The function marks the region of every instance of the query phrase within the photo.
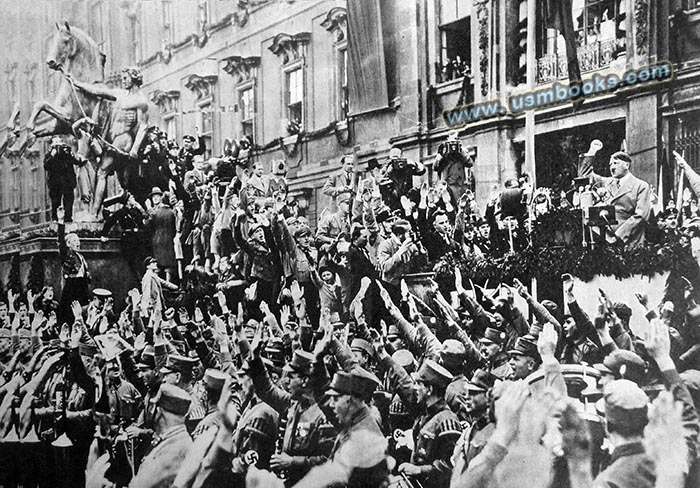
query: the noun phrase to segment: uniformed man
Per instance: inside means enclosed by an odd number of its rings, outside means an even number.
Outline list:
[[[171,486],[192,444],[192,441],[185,427],[185,416],[189,410],[191,402],[190,395],[184,390],[172,384],[163,384],[155,398],[151,400],[156,406],[154,423],[155,435],[150,453],[145,457],[136,475],[130,484],[130,488],[142,488]]]
[[[489,327],[485,331],[483,336],[479,341],[480,352],[482,357],[487,361],[487,370],[498,378],[502,380],[508,379],[512,375],[512,370],[509,364],[509,355],[502,349],[507,339],[505,332]]]
[[[311,467],[325,462],[332,449],[333,431],[315,400],[311,389],[308,383],[314,358],[312,354],[302,350],[295,351],[291,362],[284,366],[282,384],[286,385],[286,391],[272,384],[259,355],[259,350],[254,350],[249,372],[255,386],[255,391],[261,400],[267,403],[281,415],[287,414],[287,421],[281,448],[271,459],[271,468],[286,475],[285,486],[292,486],[304,476]]]
[[[524,379],[539,368],[541,360],[534,337],[528,335],[517,338],[514,348],[508,351],[510,357],[509,364],[513,371],[511,375],[510,379],[515,380]]]
[[[335,421],[340,430],[333,445],[332,460],[338,455],[354,433],[365,431],[382,439],[383,435],[380,426],[368,405],[374,391],[378,385],[376,377],[362,368],[356,368],[349,372],[337,372],[331,381],[330,388],[326,393],[329,398],[329,405],[334,411]],[[375,465],[363,468],[353,469],[347,484],[347,488],[368,488],[380,486],[389,474],[385,456],[380,456]]]
[[[210,368],[205,371],[203,379],[205,393],[206,407],[206,415],[199,423],[192,433],[192,438],[196,440],[198,436],[211,427],[218,427],[219,423],[219,415],[217,406],[227,375],[219,370]]]
[[[176,385],[190,394],[191,398],[190,410],[187,414],[186,423],[188,428],[188,432],[192,432],[205,415],[206,411],[193,394],[193,378],[194,368],[197,363],[196,359],[189,358],[185,356],[173,355],[168,357],[166,365],[159,370],[164,384]]]
[[[495,423],[490,408],[489,394],[497,377],[483,370],[477,370],[467,386],[467,394],[465,406],[465,412],[469,417],[470,426],[462,433],[456,445],[451,460],[453,467],[452,481],[458,478],[468,467],[471,461],[480,453],[495,430]]]
[[[410,463],[405,463],[399,466],[399,472],[419,480],[422,485],[437,488],[448,488],[451,472],[450,456],[461,433],[460,423],[457,417],[449,408],[444,400],[445,390],[454,377],[446,369],[429,358],[421,366],[417,373],[412,375],[416,385],[417,402],[423,409],[423,413],[416,421],[413,429],[415,449]]]

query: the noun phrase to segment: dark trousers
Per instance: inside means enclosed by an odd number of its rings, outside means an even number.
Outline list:
[[[74,321],[73,313],[71,308],[72,302],[76,300],[84,306],[89,302],[89,281],[87,277],[66,278],[64,284],[59,305],[57,317],[59,326],[65,323],[72,325]]]
[[[58,209],[63,202],[64,212],[64,222],[73,222],[74,191],[72,187],[65,186],[49,187],[49,195],[51,202],[51,220],[58,221],[57,212]]]

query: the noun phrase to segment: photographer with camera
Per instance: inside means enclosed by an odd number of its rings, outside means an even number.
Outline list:
[[[438,148],[438,152],[434,164],[434,168],[441,180],[446,182],[449,190],[453,205],[456,205],[462,196],[467,190],[474,191],[475,185],[474,177],[471,168],[473,165],[473,160],[463,147],[459,139],[457,130],[453,130],[448,133],[447,141],[441,144]]]
[[[396,147],[392,147],[389,152],[389,159],[385,168],[386,171],[384,180],[380,182],[382,196],[386,204],[393,210],[401,210],[401,195],[407,195],[409,190],[413,187],[413,176],[419,176],[424,174],[426,170],[422,163],[414,161],[409,161],[403,157],[401,149]]]
[[[68,223],[73,221],[74,190],[76,186],[76,177],[74,167],[80,165],[80,163],[73,154],[70,147],[66,144],[58,137],[54,137],[51,143],[51,147],[44,160],[44,168],[46,172],[46,178],[49,195],[51,202],[51,216],[53,221],[58,221],[58,208],[63,204],[64,212],[64,222]]]

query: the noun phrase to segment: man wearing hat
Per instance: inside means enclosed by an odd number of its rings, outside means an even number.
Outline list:
[[[329,175],[322,189],[323,194],[327,195],[331,198],[329,207],[332,211],[337,203],[337,198],[339,195],[346,194],[352,198],[355,192],[355,182],[356,178],[355,171],[355,157],[352,153],[341,157],[340,161],[341,171],[335,175]]]
[[[191,400],[190,395],[182,389],[172,384],[163,384],[155,398],[151,400],[156,406],[154,423],[155,431],[155,436],[152,449],[146,457],[129,485],[132,488],[153,488],[171,485],[183,463],[187,453],[192,445],[192,441],[185,428],[185,416],[190,408]]]
[[[170,355],[166,364],[159,370],[164,384],[170,384],[175,385],[184,390],[191,396],[191,402],[189,410],[186,417],[186,425],[189,433],[193,431],[206,414],[206,410],[201,404],[198,397],[194,393],[194,369],[198,363],[198,360],[184,356],[174,355]]]
[[[298,349],[293,354],[292,361],[284,366],[282,383],[286,386],[286,391],[272,384],[260,356],[260,350],[252,350],[253,356],[248,371],[255,387],[255,392],[263,402],[267,403],[281,415],[287,415],[287,420],[281,450],[272,456],[270,465],[273,470],[286,472],[286,486],[292,486],[306,474],[312,466],[323,463],[331,452],[334,432],[314,398],[309,382],[309,378],[315,358],[311,353]]]
[[[594,186],[601,187],[605,194],[605,203],[615,207],[615,214],[614,219],[618,222],[609,228],[615,235],[608,237],[609,241],[613,242],[617,239],[621,240],[624,244],[635,247],[642,245],[645,239],[645,228],[651,214],[651,204],[649,184],[635,177],[629,170],[633,159],[625,152],[619,151],[611,154],[609,162],[611,177],[603,177],[595,173],[591,175]],[[602,142],[595,140],[591,143],[591,147],[602,148]]]
[[[510,357],[503,349],[504,345],[507,340],[507,336],[504,332],[494,328],[487,327],[482,338],[479,341],[479,350],[486,363],[485,369],[500,379],[504,380],[509,378],[512,374],[512,370],[509,364]]]
[[[364,431],[383,437],[380,424],[368,405],[371,400],[373,393],[378,386],[376,377],[362,368],[354,368],[351,372],[340,371],[335,374],[326,393],[329,398],[328,406],[333,410],[333,417],[339,430],[333,447],[332,460],[338,454],[354,433]],[[373,467],[371,471],[352,473],[347,486],[354,488],[362,488],[380,485],[372,483],[368,484],[367,480],[382,478],[380,472],[389,473],[383,455],[377,459],[378,464]]]
[[[191,436],[194,440],[211,427],[218,427],[219,423],[219,418],[217,405],[222,392],[222,389],[227,376],[225,373],[217,369],[209,368],[205,372],[202,381],[204,386],[206,405],[205,404],[206,414],[193,431]]]
[[[389,184],[382,189],[382,195],[385,202],[392,210],[402,209],[400,201],[402,195],[407,195],[409,190],[413,187],[413,177],[423,175],[427,169],[422,163],[414,161],[409,161],[403,157],[401,149],[397,147],[392,147],[389,152],[387,167],[386,178]]]
[[[495,424],[490,407],[490,392],[494,385],[496,380],[495,376],[483,370],[477,370],[472,378],[465,387],[467,394],[464,406],[465,412],[469,417],[469,425],[461,435],[456,445],[451,458],[454,468],[452,478],[459,476],[466,470],[473,459],[480,453],[495,430]]]
[[[452,129],[448,134],[447,139],[445,143],[440,144],[433,166],[440,176],[441,181],[445,182],[449,190],[452,202],[455,207],[462,196],[468,189],[474,190],[475,182],[471,168],[473,164],[473,160],[463,147],[459,138],[458,131]]]
[[[393,297],[398,296],[398,288],[400,281],[405,274],[415,271],[417,259],[422,255],[422,245],[414,240],[410,223],[405,220],[401,219],[396,221],[392,225],[392,234],[391,238],[384,241],[379,245],[377,252],[377,262],[378,266],[381,271],[381,279],[384,283],[389,285],[387,289]]]
[[[158,274],[158,261],[153,257],[149,256],[144,261],[144,265],[146,270],[141,281],[141,296],[140,309],[141,317],[147,319],[153,314],[160,317],[164,309],[163,287],[173,291],[178,289],[177,285],[161,278]]]
[[[461,428],[458,417],[448,406],[444,399],[446,388],[454,377],[446,369],[431,359],[427,359],[423,363],[417,373],[412,374],[415,384],[416,403],[422,408],[422,412],[414,424],[414,443],[415,447],[410,463],[405,463],[399,466],[398,471],[410,477],[415,477],[424,486],[439,488],[447,488],[450,482],[451,468],[450,457],[461,432]]]
[[[383,173],[382,166],[376,158],[370,158],[367,162],[367,176],[359,182],[358,187],[353,204],[353,221],[362,221],[364,213],[369,211],[376,212],[382,205],[382,198],[380,190],[380,183],[383,178]]]
[[[184,135],[182,139],[182,146],[178,152],[177,157],[179,164],[185,167],[188,171],[193,169],[193,162],[194,156],[204,155],[206,151],[206,141],[204,137],[199,134],[199,128],[195,127],[196,138],[190,134]],[[194,147],[195,140],[197,143],[197,147]]]
[[[73,222],[73,216],[74,190],[76,186],[76,179],[74,167],[80,165],[79,161],[73,155],[70,147],[62,141],[60,137],[53,137],[51,144],[51,148],[44,158],[44,167],[46,174],[46,179],[51,205],[51,217],[53,221],[58,221],[57,209],[62,205],[64,210],[64,222]]]
[[[154,187],[151,193],[151,198],[154,206],[150,209],[146,224],[152,233],[152,243],[153,255],[159,267],[165,270],[167,281],[174,282],[176,276],[175,272],[177,265],[175,253],[174,242],[176,234],[176,217],[168,202],[164,201],[162,197],[163,193],[159,188]]]
[[[539,368],[542,361],[537,346],[536,339],[529,334],[518,338],[513,349],[507,351],[510,357],[509,364],[513,371],[510,379],[515,380],[524,379]]]

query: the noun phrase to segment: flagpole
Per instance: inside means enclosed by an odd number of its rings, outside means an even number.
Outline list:
[[[526,68],[526,81],[529,92],[534,91],[536,84],[536,16],[537,12],[536,5],[536,0],[528,0],[527,7],[527,21]],[[535,113],[532,109],[525,112],[525,166],[530,176],[533,192],[537,187],[535,155]],[[536,300],[537,294],[537,280],[533,277],[531,281],[531,294]]]

